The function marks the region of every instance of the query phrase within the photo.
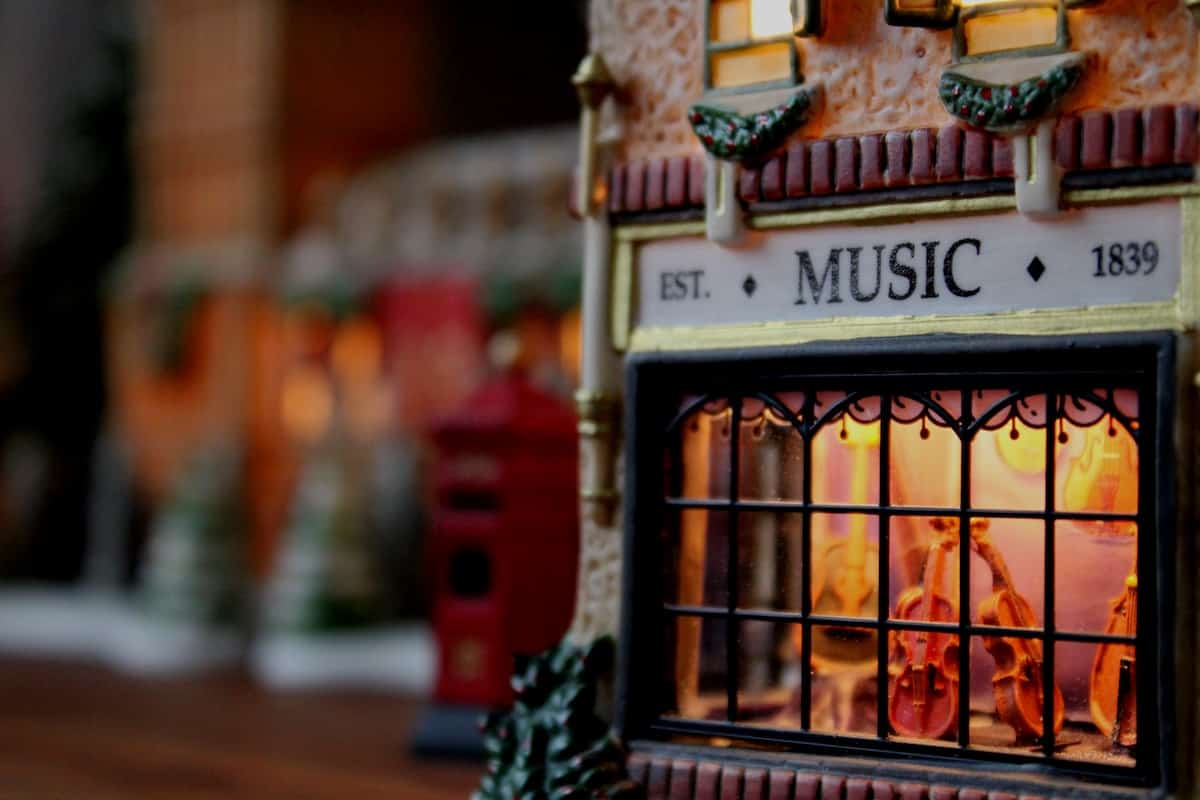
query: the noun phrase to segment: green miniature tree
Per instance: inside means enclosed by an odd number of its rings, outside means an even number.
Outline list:
[[[595,714],[597,682],[611,674],[615,644],[610,637],[603,637],[582,648],[565,640],[544,653],[528,658],[519,657],[512,684],[516,697],[512,711],[490,713],[483,724],[487,771],[472,800],[625,800],[642,797],[642,788],[625,773],[625,752],[610,732],[608,723]]]

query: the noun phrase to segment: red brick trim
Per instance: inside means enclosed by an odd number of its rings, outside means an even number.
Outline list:
[[[939,130],[919,129],[796,142],[764,164],[742,171],[737,192],[744,203],[771,202],[814,195],[835,194],[917,185],[1008,178],[1014,174],[1010,139],[982,131],[949,126]],[[1067,171],[1196,163],[1200,158],[1200,107],[1190,104],[1110,111],[1092,111],[1058,118],[1054,132],[1056,161]],[[705,163],[700,155],[639,161],[614,166],[608,180],[608,209],[612,213],[696,209],[704,206]]]
[[[646,789],[645,800],[1044,800],[1039,796],[1013,793],[945,783],[897,782],[885,779],[846,776],[780,767],[762,768],[724,762],[678,758],[636,752],[630,755],[627,765],[629,775]]]

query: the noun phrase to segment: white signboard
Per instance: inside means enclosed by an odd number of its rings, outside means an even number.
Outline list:
[[[753,234],[744,247],[726,250],[700,238],[648,242],[640,247],[637,270],[638,324],[660,326],[811,320],[833,317],[919,316],[1087,306],[1172,300],[1179,288],[1181,220],[1176,200],[1135,205],[1074,210],[1053,218],[1035,219],[1014,213],[930,219],[902,223],[811,227]]]

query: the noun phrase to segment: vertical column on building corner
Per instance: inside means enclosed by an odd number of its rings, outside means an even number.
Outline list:
[[[601,126],[602,106],[611,100],[613,82],[601,55],[594,53],[586,55],[572,79],[580,100],[580,160],[574,203],[583,221],[582,341],[580,385],[576,394],[580,439],[580,570],[575,619],[570,629],[575,638],[585,638],[615,631],[615,612],[596,615],[591,609],[594,593],[587,582],[596,579],[596,571],[589,566],[598,559],[611,562],[613,548],[620,548],[620,542],[608,541],[619,534],[612,529],[619,497],[616,485],[616,470],[619,411],[619,359],[609,340],[611,232],[598,176],[606,175],[612,147],[618,136]],[[611,567],[619,569],[619,559]]]

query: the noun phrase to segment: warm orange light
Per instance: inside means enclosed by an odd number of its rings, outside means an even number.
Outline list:
[[[340,328],[336,334],[331,349],[331,366],[339,378],[348,382],[363,383],[373,381],[380,374],[382,359],[382,345],[380,333],[374,322],[365,318],[359,318],[348,323]]]
[[[282,420],[289,432],[302,442],[311,443],[321,439],[330,428],[333,410],[333,395],[331,383],[324,371],[318,367],[305,365],[293,368],[284,379],[281,401]]]

